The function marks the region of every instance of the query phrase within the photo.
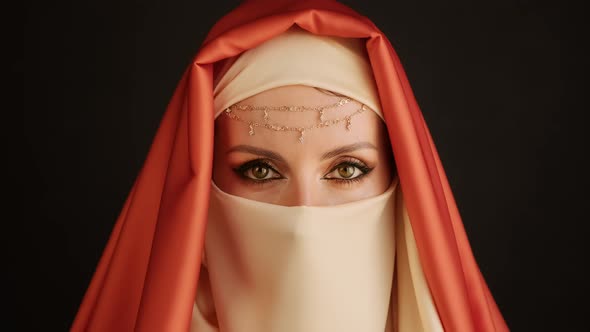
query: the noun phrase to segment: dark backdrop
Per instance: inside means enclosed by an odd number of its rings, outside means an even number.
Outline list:
[[[585,134],[587,105],[582,101],[586,60],[578,51],[585,41],[575,9],[564,3],[520,0],[480,1],[404,1],[388,2],[344,1],[373,20],[389,37],[400,56],[438,148],[461,211],[476,259],[510,327],[515,331],[580,331],[589,312],[587,303],[586,242],[589,218],[585,217],[587,172]],[[17,280],[15,305],[30,317],[19,324],[25,331],[44,326],[44,330],[66,331],[69,327],[126,196],[144,160],[157,127],[178,80],[213,23],[238,3],[234,1],[190,1],[72,1],[27,3],[24,32],[24,102],[25,153],[23,162],[24,210],[23,237],[18,248],[9,252],[22,269],[11,275]]]

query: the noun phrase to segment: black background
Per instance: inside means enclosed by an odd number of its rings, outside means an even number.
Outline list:
[[[436,143],[460,209],[478,263],[509,326],[515,331],[587,331],[588,300],[587,247],[587,168],[585,80],[586,57],[579,53],[586,40],[581,20],[574,15],[582,10],[563,2],[513,0],[487,1],[406,1],[383,3],[375,1],[343,1],[369,18],[390,38],[402,61]],[[64,331],[69,328],[119,211],[142,164],[166,106],[181,75],[213,23],[239,2],[235,1],[194,1],[51,2],[27,3],[24,28],[24,62],[15,62],[11,69],[24,72],[24,210],[23,237],[9,254],[20,264],[15,274],[16,306],[30,317],[17,324],[24,330]]]

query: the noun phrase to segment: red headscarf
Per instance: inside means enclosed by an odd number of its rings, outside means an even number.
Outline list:
[[[366,46],[374,74],[407,208],[425,276],[444,329],[448,331],[508,331],[507,327],[476,264],[456,205],[437,152],[397,55],[386,37],[369,19],[334,1],[273,1],[247,1],[221,19],[213,28],[181,80],[167,109],[142,169],[133,186],[115,226],[72,326],[72,331],[188,331],[190,324],[201,260],[212,170],[214,119],[213,98],[213,73],[215,64],[256,46],[296,25],[314,34],[366,39]]]

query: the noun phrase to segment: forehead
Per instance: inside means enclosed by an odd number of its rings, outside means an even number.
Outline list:
[[[364,141],[369,142],[377,146],[383,134],[381,118],[367,107],[363,111],[359,111],[362,105],[354,100],[343,105],[325,109],[323,119],[328,121],[335,120],[333,124],[321,128],[313,127],[320,122],[320,112],[313,110],[297,112],[275,111],[268,111],[267,123],[294,128],[310,128],[305,130],[303,143],[298,140],[301,135],[298,131],[280,131],[264,128],[264,111],[231,111],[236,117],[232,118],[225,113],[221,113],[216,120],[216,143],[228,149],[236,145],[245,144],[272,149],[276,151],[289,150],[304,152],[320,151],[338,146]],[[236,104],[242,106],[267,106],[271,107],[284,106],[299,106],[314,107],[332,105],[347,97],[335,96],[312,87],[299,85],[281,87],[268,90],[243,100]],[[350,116],[350,130],[347,130],[347,116]]]

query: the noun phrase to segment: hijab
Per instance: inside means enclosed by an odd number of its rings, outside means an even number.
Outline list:
[[[404,233],[402,250],[398,244],[397,263],[412,259],[420,264],[407,263],[405,274],[398,275],[399,281],[414,278],[422,282],[425,287],[411,291],[409,297],[417,303],[413,306],[399,306],[400,311],[431,301],[431,305],[410,313],[438,318],[443,329],[450,331],[504,331],[508,330],[475,261],[438,154],[399,60],[387,38],[371,21],[347,7],[332,1],[247,1],[218,21],[212,29],[180,81],[168,106],[144,164],[125,202],[72,326],[72,331],[186,331],[190,328],[196,294],[208,291],[197,288],[205,239],[211,184],[214,120],[215,116],[214,77],[227,61],[280,35],[295,25],[315,35],[358,39],[363,40],[374,78],[380,111],[387,127],[403,193],[395,196],[404,200],[395,211],[403,222],[396,224],[396,234]],[[392,298],[402,296],[409,288],[404,286]]]
[[[423,276],[419,260],[407,254],[407,244],[414,244],[411,234],[393,229],[403,227],[404,217],[395,214],[404,204],[395,177],[388,190],[374,198],[333,206],[311,207],[285,207],[263,203],[227,194],[212,183],[205,243],[205,257],[198,289],[207,289],[206,293],[197,291],[191,331],[310,331],[324,331],[328,330],[377,332],[404,331],[442,331],[442,327]],[[216,117],[231,105],[260,92],[281,86],[301,84],[324,89],[357,100],[383,118],[375,82],[363,41],[359,39],[315,35],[295,26],[283,33],[227,61],[214,79],[214,106]]]

